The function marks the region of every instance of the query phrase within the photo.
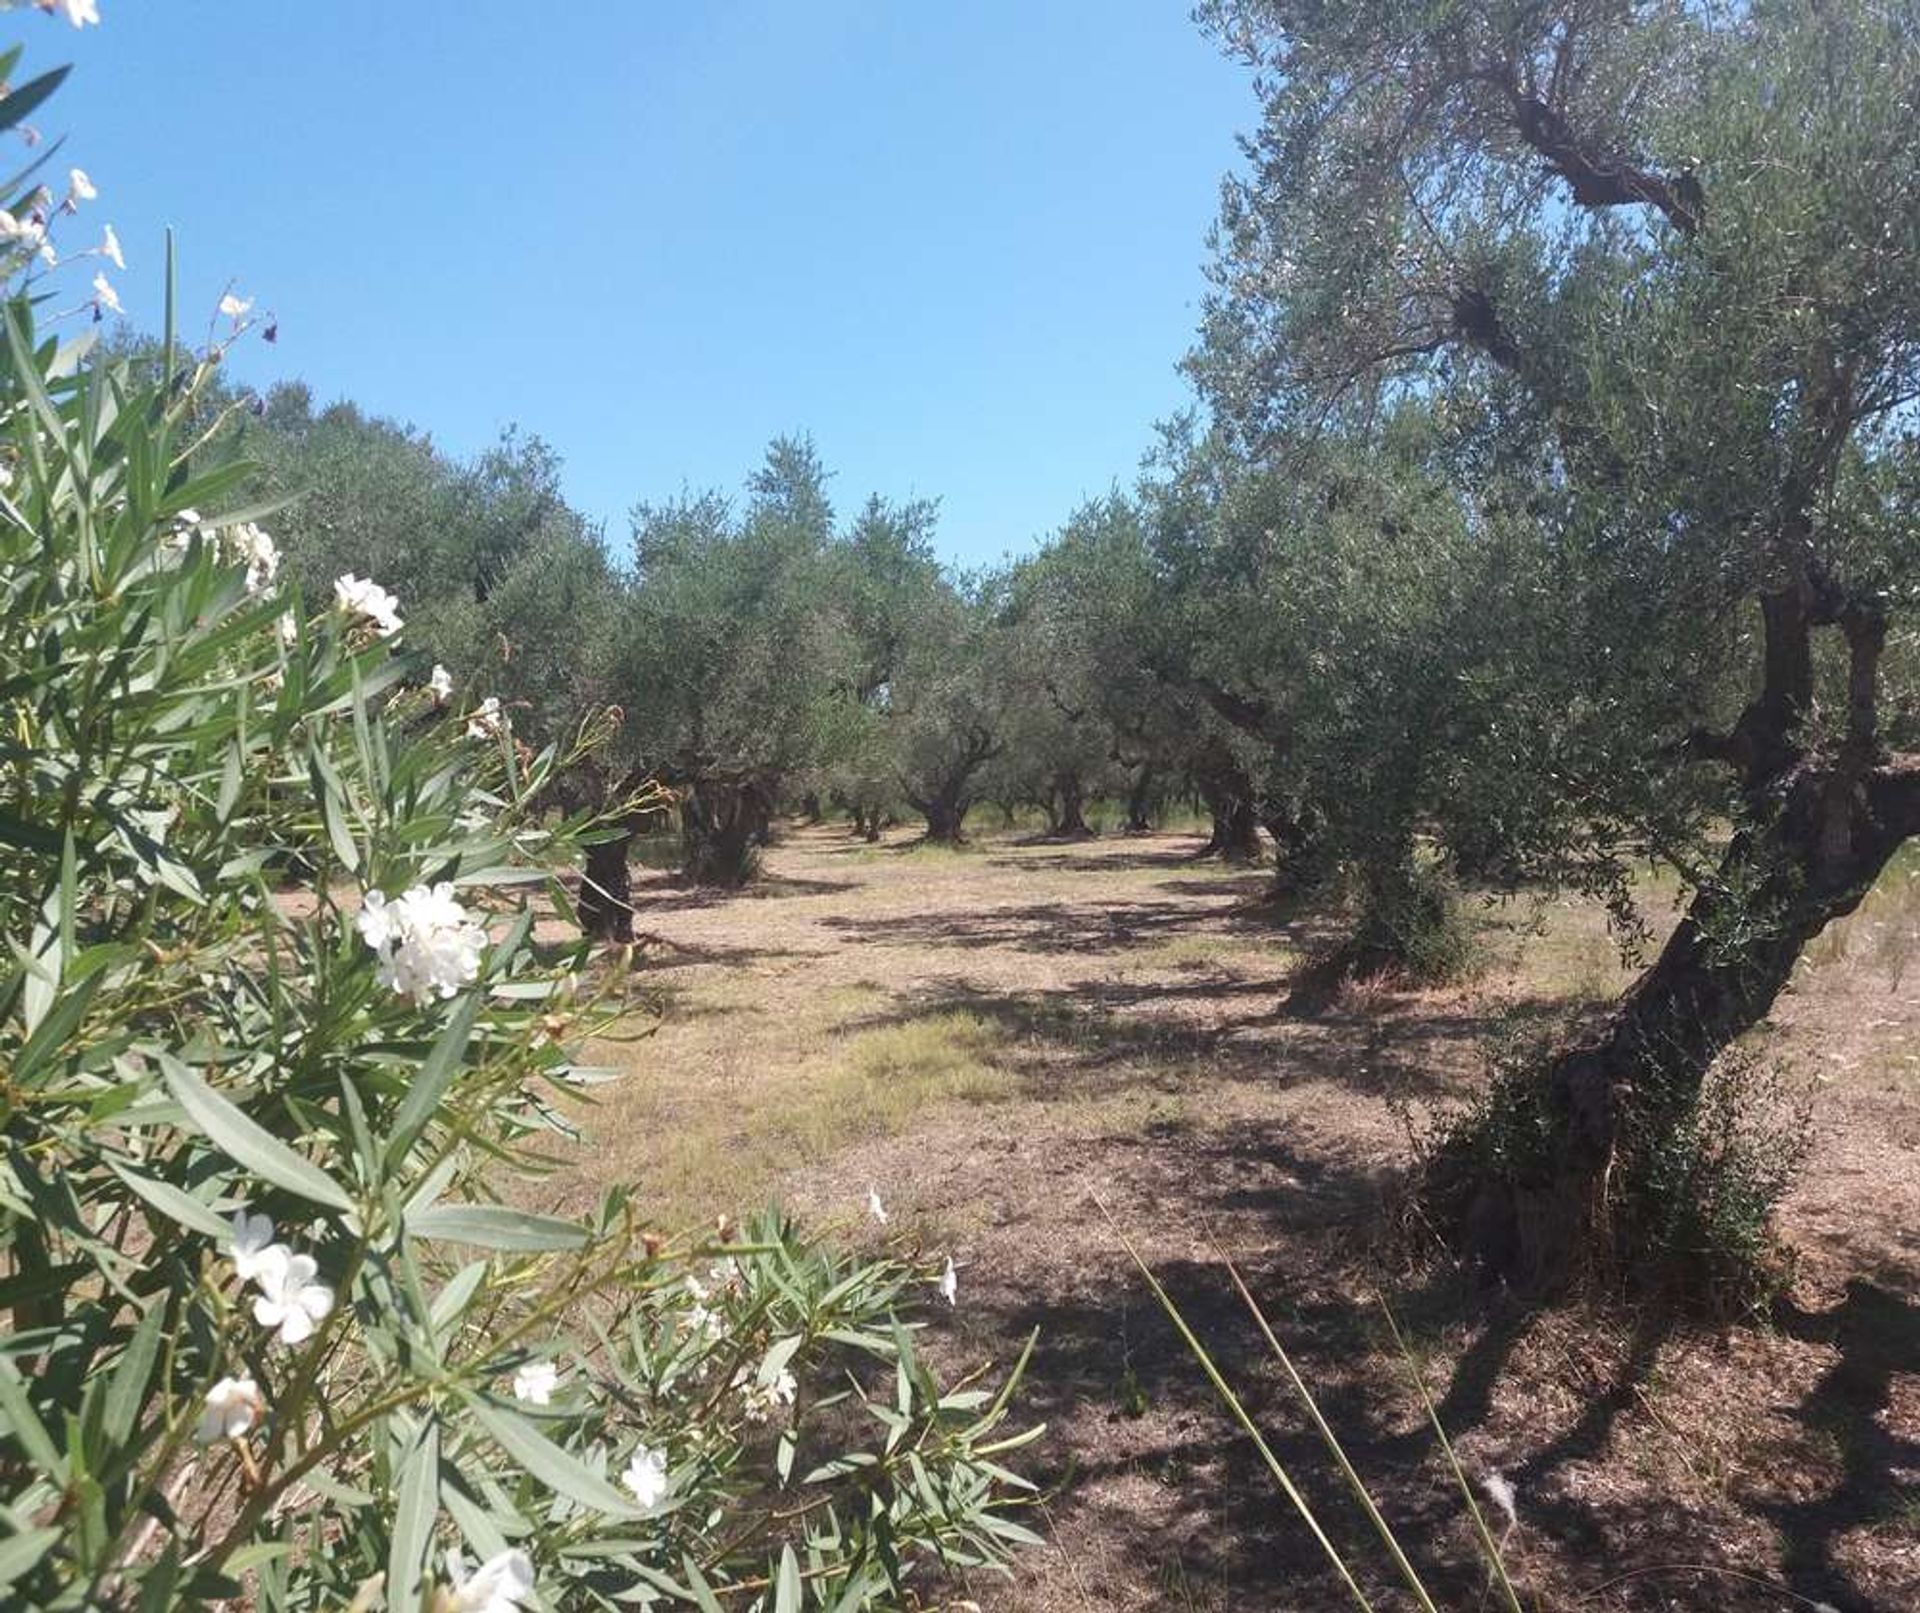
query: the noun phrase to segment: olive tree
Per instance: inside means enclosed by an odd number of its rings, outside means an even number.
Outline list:
[[[1562,875],[1618,882],[1626,858],[1652,852],[1677,866],[1694,891],[1684,917],[1616,1013],[1526,1084],[1528,1153],[1469,1156],[1459,1197],[1490,1257],[1545,1278],[1604,1232],[1632,1236],[1631,1204],[1609,1210],[1611,1169],[1628,1124],[1654,1135],[1685,1111],[1716,1053],[1767,1013],[1808,940],[1856,904],[1920,820],[1920,760],[1892,721],[1907,696],[1886,687],[1885,645],[1916,604],[1913,403],[1920,386],[1920,59],[1913,8],[1899,3],[1605,4],[1386,6],[1223,0],[1205,10],[1224,40],[1263,68],[1264,120],[1223,202],[1214,295],[1193,369],[1224,432],[1253,460],[1272,463],[1332,415],[1365,422],[1396,397],[1425,399],[1460,439],[1463,492],[1513,487],[1496,514],[1531,529],[1538,589],[1481,722],[1512,754],[1511,779],[1493,782],[1515,856]]]

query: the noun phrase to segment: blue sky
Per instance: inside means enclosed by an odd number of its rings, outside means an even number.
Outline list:
[[[71,58],[77,71],[41,120],[100,186],[97,217],[115,223],[130,262],[121,293],[136,323],[158,323],[164,226],[177,228],[187,304],[209,309],[229,279],[279,316],[279,347],[250,344],[234,365],[254,385],[286,375],[426,429],[450,452],[470,454],[511,422],[544,436],[565,457],[568,494],[621,541],[630,504],[687,486],[737,488],[776,432],[811,431],[844,511],[872,490],[942,499],[942,550],[969,563],[1024,549],[1086,497],[1130,479],[1154,421],[1187,399],[1174,367],[1197,323],[1207,226],[1253,105],[1247,77],[1198,33],[1180,0],[733,3],[332,0],[101,0],[103,26],[80,33],[31,14],[6,19],[36,65]]]

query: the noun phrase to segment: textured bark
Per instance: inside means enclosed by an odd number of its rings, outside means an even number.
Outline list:
[[[756,868],[758,847],[765,843],[770,817],[766,792],[753,780],[706,780],[683,789],[681,796],[683,873],[696,883],[734,889],[747,882]]]
[[[1202,859],[1218,856],[1229,862],[1257,862],[1262,857],[1255,793],[1251,781],[1224,744],[1210,747],[1194,765],[1194,781],[1213,823],[1208,844],[1196,855]]]
[[[943,794],[919,803],[919,807],[926,821],[926,837],[929,842],[953,845],[964,844],[963,825],[970,804],[957,792]]]
[[[635,831],[631,827],[617,837],[587,846],[584,872],[577,903],[582,932],[589,938],[627,944],[634,939],[629,854]]]
[[[1799,583],[1763,599],[1764,686],[1729,734],[1696,736],[1696,751],[1740,767],[1747,818],[1657,957],[1598,1030],[1559,1051],[1544,1070],[1538,1095],[1551,1140],[1547,1158],[1531,1175],[1479,1182],[1466,1219],[1483,1259],[1532,1287],[1557,1287],[1590,1256],[1632,1255],[1610,1247],[1609,1175],[1629,1117],[1653,1124],[1688,1111],[1718,1053],[1768,1015],[1808,942],[1859,904],[1902,843],[1920,830],[1920,757],[1887,755],[1876,746],[1875,678],[1885,625],[1875,613],[1821,598],[1818,590]],[[1848,733],[1838,745],[1816,752],[1803,735],[1813,693],[1811,631],[1822,624],[1844,630],[1850,652]]]
[[[1127,797],[1125,831],[1130,834],[1148,833],[1153,829],[1153,809],[1157,779],[1154,769],[1148,765],[1140,765],[1130,783]]]
[[[1077,773],[1068,772],[1055,776],[1049,807],[1052,833],[1059,838],[1094,839],[1095,833],[1084,818],[1084,789]]]

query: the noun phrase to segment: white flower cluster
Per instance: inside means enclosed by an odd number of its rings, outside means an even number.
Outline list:
[[[542,1407],[549,1405],[559,1382],[558,1368],[550,1361],[530,1361],[517,1368],[512,1378],[512,1392],[517,1400]]]
[[[658,1505],[668,1491],[666,1456],[664,1452],[641,1445],[636,1448],[622,1476],[624,1482],[640,1506],[649,1509]]]
[[[251,1214],[243,1208],[233,1215],[230,1254],[237,1277],[253,1282],[259,1291],[252,1308],[256,1322],[274,1333],[282,1344],[297,1345],[312,1336],[319,1322],[331,1312],[334,1302],[333,1289],[317,1280],[317,1264],[310,1255],[295,1254],[286,1244],[274,1241],[274,1225],[267,1216]]]
[[[258,593],[269,587],[278,572],[280,555],[274,540],[263,530],[253,523],[247,522],[225,529],[222,534],[224,548],[235,559],[244,563],[247,569],[247,588],[250,593]]]
[[[246,586],[249,594],[258,594],[270,587],[277,575],[281,557],[276,543],[268,533],[253,523],[242,522],[222,527],[205,521],[197,510],[189,508],[178,512],[161,541],[164,547],[179,552],[187,550],[195,536],[217,547],[224,560],[246,566]]]
[[[794,1405],[797,1394],[797,1382],[792,1372],[783,1368],[771,1382],[749,1384],[741,1393],[742,1411],[749,1421],[760,1423],[782,1414]]]
[[[208,1392],[196,1433],[197,1442],[210,1445],[222,1441],[240,1440],[256,1425],[264,1414],[264,1401],[252,1377],[223,1377]]]
[[[349,573],[337,579],[334,586],[335,605],[351,617],[371,624],[381,637],[389,636],[400,630],[403,624],[395,597],[376,583]]]
[[[468,716],[466,730],[468,737],[485,740],[497,739],[507,732],[507,722],[498,699],[490,696]]]
[[[57,267],[61,259],[50,236],[50,221],[55,214],[76,215],[81,204],[96,201],[100,191],[86,170],[73,166],[65,194],[57,201],[47,185],[37,185],[11,209],[0,208],[0,257],[12,250],[37,259],[48,268]],[[91,306],[96,322],[106,313],[124,312],[119,294],[103,272],[97,272],[92,279],[92,296],[82,306]],[[124,272],[125,260],[117,237],[110,223],[105,226],[101,245],[81,252],[78,256],[103,258]],[[84,20],[99,21],[88,0],[61,0],[71,10],[80,7],[91,13]],[[29,145],[37,144],[39,134],[29,125],[21,125],[19,132]]]
[[[442,1599],[440,1605],[456,1613],[515,1613],[533,1594],[534,1572],[531,1560],[524,1551],[510,1548],[489,1559],[468,1576],[461,1551],[454,1549],[448,1554],[448,1572],[451,1594]]]
[[[422,1005],[437,997],[447,999],[477,978],[487,935],[454,897],[451,883],[442,882],[429,886],[415,886],[393,900],[378,890],[368,891],[356,924],[363,939],[379,955],[379,981]]]

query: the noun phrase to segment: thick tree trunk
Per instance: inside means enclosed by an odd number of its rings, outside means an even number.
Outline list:
[[[1658,956],[1601,1027],[1552,1058],[1529,1094],[1548,1148],[1527,1170],[1474,1178],[1465,1211],[1467,1236],[1487,1263],[1533,1287],[1553,1287],[1572,1275],[1586,1255],[1627,1255],[1609,1198],[1609,1179],[1629,1121],[1664,1137],[1695,1100],[1717,1054],[1767,1016],[1809,940],[1857,906],[1904,840],[1920,831],[1920,757],[1885,755],[1875,737],[1875,679],[1885,624],[1876,614],[1818,605],[1805,586],[1765,596],[1766,685],[1729,735],[1695,735],[1697,752],[1741,769],[1747,817]],[[1844,627],[1851,651],[1847,737],[1823,755],[1806,746],[1801,731],[1812,692],[1811,634],[1814,624]]]
[[[926,821],[926,838],[929,842],[952,845],[964,844],[963,827],[968,805],[963,798],[945,793],[919,804]]]
[[[625,944],[634,940],[629,855],[635,829],[629,828],[614,838],[588,845],[585,864],[577,905],[582,931],[589,938]]]
[[[1054,782],[1053,834],[1062,838],[1091,839],[1096,835],[1084,818],[1084,790],[1080,777],[1074,773],[1062,773]]]
[[[1227,746],[1215,741],[1194,765],[1193,778],[1213,821],[1209,843],[1196,855],[1201,859],[1218,856],[1229,862],[1257,862],[1262,857],[1254,786]]]
[[[1266,804],[1263,822],[1276,847],[1274,877],[1268,893],[1271,899],[1280,900],[1297,895],[1312,884],[1316,873],[1313,853],[1318,816],[1310,806],[1297,807],[1287,802],[1273,801]]]
[[[753,781],[707,780],[686,788],[681,795],[683,874],[697,884],[735,888],[748,882],[758,863],[758,847],[764,843],[768,822],[765,794]]]
[[[1148,833],[1153,829],[1152,813],[1156,776],[1151,766],[1141,766],[1134,776],[1129,786],[1127,799],[1125,831],[1130,834]]]

